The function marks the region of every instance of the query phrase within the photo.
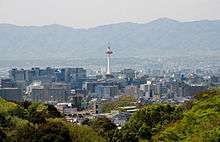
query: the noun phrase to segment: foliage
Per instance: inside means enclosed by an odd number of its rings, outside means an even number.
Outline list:
[[[204,92],[195,95],[193,100],[184,103],[180,105],[157,104],[149,105],[139,110],[138,112],[134,113],[127,123],[119,130],[116,130],[113,139],[116,142],[134,142],[149,141],[172,142],[180,141],[187,142],[185,141],[202,142],[216,142],[220,141],[220,89],[216,89],[214,90],[208,90]]]
[[[105,141],[114,142],[138,142],[147,141],[174,142],[178,141],[187,142],[216,142],[220,141],[220,89],[210,90],[196,95],[193,100],[186,102],[180,105],[160,104],[153,104],[145,106],[131,116],[129,120],[121,129],[117,129],[115,125],[107,118],[99,118],[85,121],[83,125],[79,125],[65,122],[63,116],[52,106],[39,103],[30,103],[28,102],[19,104],[8,102],[0,98],[0,142],[58,142],[107,142]],[[125,102],[132,102],[132,99],[126,98],[118,99],[119,104],[115,104],[113,108],[118,109]]]
[[[36,130],[34,126],[32,124],[28,123],[26,124],[20,125],[15,128],[16,129],[11,129],[11,130],[7,132],[7,135],[6,142],[29,142],[34,141],[34,134]]]
[[[6,115],[0,113],[0,127],[4,127],[2,128],[8,127],[12,127],[13,125],[11,121],[11,118],[6,116]]]
[[[73,125],[72,123],[65,122],[63,116],[58,112],[54,106],[46,104],[25,102],[23,103],[18,103],[8,102],[0,98],[0,142],[91,142],[105,142],[105,139],[101,138],[91,127]]]
[[[61,118],[62,116],[60,112],[52,105],[51,104],[47,104],[48,116],[48,117],[55,118]]]
[[[61,117],[61,115],[54,106],[47,104],[36,103],[32,103],[32,104],[27,107],[29,108],[27,108],[29,113],[28,118],[29,121],[35,124],[45,123],[47,118],[52,118]]]
[[[1,110],[0,108],[0,113],[6,113],[12,111],[18,107],[18,105],[14,103],[6,101],[6,100],[0,98],[0,106]]]
[[[49,121],[49,122],[44,124],[40,124],[37,130],[36,134],[35,139],[40,142],[67,142],[71,141],[71,139],[70,135],[69,130],[64,123],[61,122],[63,121],[59,121],[53,122],[54,121]]]
[[[81,126],[77,125],[68,125],[69,130],[71,135],[70,134],[72,141],[73,142],[105,142],[107,141],[103,138],[96,132],[90,127],[85,125]]]
[[[133,96],[122,96],[117,99],[117,100],[109,102],[110,101],[107,101],[103,102],[101,108],[103,113],[108,113],[112,111],[110,110],[121,110],[118,108],[127,106],[132,105],[134,105],[135,99]]]
[[[6,135],[0,128],[0,142],[1,142],[5,141],[6,137]]]
[[[88,121],[87,124],[89,126],[95,130],[100,135],[108,141],[111,142],[113,138],[114,133],[116,129],[117,128],[115,124],[111,122],[112,121],[105,117],[101,117],[99,118],[98,118]]]
[[[123,126],[121,130],[117,132],[116,136],[114,137],[114,141],[120,142],[129,141],[135,142],[143,139],[150,140],[152,136],[153,135],[162,129],[167,125],[181,118],[182,114],[182,110],[180,106],[173,106],[166,104],[155,104],[153,105],[149,105],[140,110],[132,115],[132,116],[127,123]]]
[[[155,135],[155,140],[160,141],[165,141],[169,142],[174,141],[184,141],[205,142],[216,142],[220,141],[220,91],[218,90],[210,90],[196,95],[194,103],[191,109],[190,110],[185,112],[184,115],[183,119],[182,119],[171,126],[166,128],[165,130],[160,132],[156,137]]]

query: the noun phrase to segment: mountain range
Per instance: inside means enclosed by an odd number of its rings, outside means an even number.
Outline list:
[[[72,27],[68,27],[60,25],[32,26],[19,26],[8,24],[0,24],[0,60],[21,59],[60,59],[91,58],[101,58],[105,57],[105,51],[109,42],[114,52],[113,57],[119,58],[128,57],[139,57],[141,58],[152,57],[182,56],[206,56],[219,55],[220,51],[220,20],[215,20],[211,21],[207,20],[187,22],[182,22],[166,18],[161,18],[144,24],[130,23],[121,23],[101,26],[85,29],[77,29]]]

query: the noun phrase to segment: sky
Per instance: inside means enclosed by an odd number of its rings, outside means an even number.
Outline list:
[[[220,19],[220,0],[0,0],[0,23],[7,23],[19,25],[24,25],[28,26],[31,25],[35,26],[42,25],[55,24],[59,24],[67,26],[76,27],[86,28],[93,27],[100,25],[105,25],[114,23],[127,22],[145,23],[156,19],[165,17],[170,18],[181,21],[209,20]]]

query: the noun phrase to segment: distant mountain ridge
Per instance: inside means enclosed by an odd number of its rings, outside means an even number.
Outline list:
[[[108,42],[110,42],[114,52],[114,57],[139,57],[143,58],[151,56],[171,56],[198,55],[198,56],[218,54],[220,53],[220,20],[216,20],[210,21],[206,20],[187,22],[181,22],[171,19],[165,18],[161,18],[145,24],[127,23],[122,23],[107,25],[86,29],[77,29],[60,25],[30,26],[17,26],[9,24],[0,24],[0,59],[55,59],[94,58],[106,57],[104,53]]]

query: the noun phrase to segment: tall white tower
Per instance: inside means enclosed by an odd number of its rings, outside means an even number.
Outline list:
[[[111,66],[110,68],[111,64],[110,66],[111,62],[111,54],[113,54],[112,50],[111,49],[109,45],[106,52],[107,58],[107,66],[106,75],[111,75]]]

